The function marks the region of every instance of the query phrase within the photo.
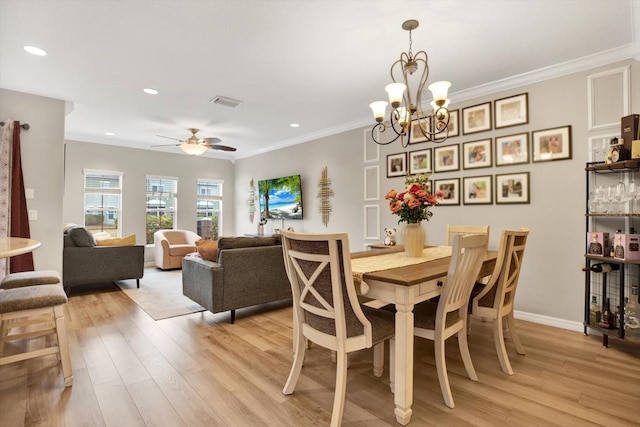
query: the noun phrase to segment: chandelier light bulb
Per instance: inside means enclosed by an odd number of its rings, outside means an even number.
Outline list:
[[[428,86],[428,89],[432,92],[434,101],[436,104],[441,105],[447,100],[447,94],[448,90],[451,85],[450,81],[439,81],[435,82]]]
[[[446,99],[442,105],[440,106],[439,107],[435,101],[431,101],[430,105],[431,105],[434,111],[438,109],[438,108],[442,108],[447,109],[449,104],[450,104],[450,99]]]
[[[393,108],[398,108],[402,103],[403,96],[407,86],[401,83],[392,83],[385,86],[385,90],[388,94],[389,98],[389,102]]]
[[[407,109],[404,107],[400,107],[402,108],[397,109],[397,120],[400,125],[404,127],[408,122],[409,116],[408,118]]]
[[[190,155],[195,155],[195,156],[203,154],[208,148],[207,146],[198,144],[184,143],[180,145],[180,147],[183,151],[184,152]]]
[[[386,113],[386,108],[388,104],[388,102],[384,101],[378,101],[371,103],[369,106],[372,110],[374,117],[375,121],[379,123],[383,121]]]

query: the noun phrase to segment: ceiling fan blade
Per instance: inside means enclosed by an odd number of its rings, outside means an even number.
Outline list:
[[[182,144],[167,144],[163,145],[155,145],[151,146],[151,148],[162,147],[176,146],[180,146]]]
[[[182,140],[176,138],[159,135],[155,135],[158,137],[169,139],[171,139],[177,141],[182,142]]]
[[[220,145],[215,144],[215,145],[208,144],[204,144],[209,148],[214,150],[227,151],[236,151],[236,148],[228,146]]]
[[[221,142],[221,139],[216,137],[212,137],[210,138],[202,138],[202,142],[203,140],[205,144],[215,144]]]

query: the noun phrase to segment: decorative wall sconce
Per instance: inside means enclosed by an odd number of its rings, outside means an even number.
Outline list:
[[[250,181],[250,185],[248,189],[248,198],[247,200],[249,208],[249,217],[252,224],[254,220],[255,209],[256,191],[256,190],[254,186],[254,180],[253,177]]]
[[[330,204],[329,197],[333,197],[334,193],[331,187],[331,181],[328,177],[327,166],[322,171],[321,176],[318,182],[318,187],[319,187],[317,196],[320,200],[320,205],[319,210],[322,216],[322,221],[326,228],[327,227],[329,220],[330,213],[332,209]]]

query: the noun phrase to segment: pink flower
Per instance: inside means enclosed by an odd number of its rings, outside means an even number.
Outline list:
[[[420,198],[424,198],[428,196],[428,194],[426,190],[420,189],[415,194],[416,196]]]
[[[444,197],[444,193],[440,190],[437,190],[436,193],[436,197],[438,198],[442,198]]]
[[[411,198],[407,203],[407,206],[411,209],[413,209],[419,207],[421,204],[420,200],[419,200],[415,198]]]

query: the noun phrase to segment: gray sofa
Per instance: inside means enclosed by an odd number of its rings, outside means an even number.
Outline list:
[[[135,279],[138,287],[144,271],[144,245],[126,246],[96,246],[93,237],[84,227],[72,227],[64,232],[63,263],[63,285],[68,295],[72,287],[80,285],[110,282],[128,279]]]
[[[227,238],[223,237],[218,240],[218,248],[217,263],[196,257],[188,256],[183,259],[182,264],[183,294],[213,313],[230,311],[232,324],[235,320],[235,309],[292,298],[290,283],[286,274],[280,236],[273,237],[237,237]]]

